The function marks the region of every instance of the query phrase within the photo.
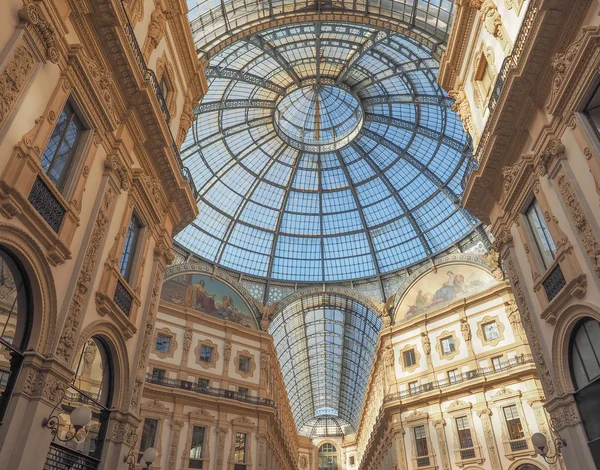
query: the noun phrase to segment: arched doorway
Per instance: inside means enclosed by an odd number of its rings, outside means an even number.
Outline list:
[[[338,456],[337,451],[334,445],[329,443],[324,443],[326,444],[321,445],[319,449],[318,454],[319,470],[338,470]]]
[[[46,462],[48,468],[61,468],[60,464],[72,465],[66,468],[80,468],[90,470],[97,468],[100,462],[112,399],[113,379],[112,363],[106,344],[102,338],[94,336],[85,343],[78,360],[73,380],[67,389],[59,410],[59,422],[58,429],[52,440]],[[70,423],[70,413],[76,408],[83,405],[87,407],[92,411],[92,417],[86,438],[80,442],[76,439],[64,442],[73,432]]]
[[[29,284],[21,264],[10,252],[0,246],[0,424],[1,424],[12,394],[21,365],[24,351],[29,340],[30,324],[30,291]]]
[[[589,318],[580,322],[574,330],[571,339],[569,359],[570,369],[575,390],[574,395],[588,440],[588,444],[596,464],[600,469],[600,422],[597,418],[600,414],[600,402],[598,398],[600,394],[600,322],[594,319]]]
[[[537,466],[533,464],[527,463],[520,465],[519,466],[514,469],[516,470],[541,470],[540,467]]]

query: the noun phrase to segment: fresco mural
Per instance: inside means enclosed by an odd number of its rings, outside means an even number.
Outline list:
[[[444,306],[456,300],[470,296],[487,289],[498,282],[492,275],[481,268],[466,264],[449,264],[438,267],[437,272],[430,271],[408,288],[397,307],[397,318],[402,319],[409,319],[413,317]]]
[[[229,286],[217,280],[212,280],[209,276],[198,274],[184,274],[170,279],[164,282],[161,295],[162,300],[197,310],[203,313],[227,320],[253,329],[257,328],[256,320],[248,307],[239,295]]]

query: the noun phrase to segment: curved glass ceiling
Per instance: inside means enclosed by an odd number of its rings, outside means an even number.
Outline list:
[[[432,47],[443,46],[448,36],[454,9],[453,0],[330,0],[324,1],[304,0],[223,0],[219,2],[212,0],[187,0],[188,16],[194,42],[200,57],[219,48],[244,32],[262,26],[266,23],[282,22],[287,18],[293,19],[297,15],[311,15],[336,12],[342,15],[356,14],[358,20],[387,21],[411,31],[420,41]]]
[[[198,219],[176,236],[177,241],[209,261],[238,272],[271,279],[301,282],[326,282],[373,277],[417,263],[455,243],[473,229],[475,221],[458,204],[462,192],[460,181],[467,164],[468,144],[460,121],[450,108],[453,102],[436,83],[438,63],[433,59],[431,50],[409,37],[362,25],[324,22],[292,25],[260,32],[228,46],[214,57],[206,72],[210,88],[195,112],[198,116],[182,148],[182,155],[200,189]]]
[[[284,308],[280,315],[273,319],[269,331],[273,335],[280,365],[297,428],[302,435],[336,435],[353,432],[358,422],[369,378],[379,332],[383,325],[375,313],[354,300],[340,295],[323,293],[302,298]]]

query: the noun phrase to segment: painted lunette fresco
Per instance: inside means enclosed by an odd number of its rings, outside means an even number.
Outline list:
[[[229,286],[218,280],[212,280],[209,276],[189,273],[173,277],[164,282],[161,295],[162,300],[193,309],[212,316],[233,322],[252,329],[257,329],[256,320],[247,305],[237,293]]]
[[[465,298],[490,288],[498,282],[492,275],[481,268],[470,264],[448,264],[438,267],[437,271],[430,271],[420,278],[407,289],[400,301],[396,313],[398,319],[406,320],[444,306],[461,298]]]

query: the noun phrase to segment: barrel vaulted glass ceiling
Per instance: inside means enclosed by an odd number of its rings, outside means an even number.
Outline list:
[[[462,125],[450,108],[452,101],[436,83],[438,63],[433,59],[431,49],[405,35],[358,24],[315,22],[285,26],[256,33],[229,45],[213,57],[206,72],[210,88],[195,112],[198,116],[182,148],[182,155],[200,190],[198,219],[177,236],[177,241],[209,261],[232,270],[268,279],[301,282],[325,282],[374,277],[420,262],[460,240],[472,230],[476,221],[458,204],[462,191],[460,183],[466,166],[469,151]],[[418,1],[388,2],[388,8],[407,8],[410,4],[416,19],[425,11],[450,11],[450,2]],[[431,33],[445,36],[447,26]],[[260,8],[268,8],[268,2],[260,2]]]
[[[379,331],[383,325],[375,313],[356,301],[337,294],[318,294],[299,299],[286,307],[273,321],[269,330],[273,337],[292,410],[299,433],[310,437],[353,433],[357,426],[368,382]]]
[[[454,8],[453,0],[219,0],[187,0],[189,20],[195,45],[201,59],[244,31],[268,22],[284,20],[300,14],[310,15],[315,13],[340,12],[350,14],[355,14],[359,17],[387,21],[409,31],[423,43],[433,48],[444,45],[448,36]]]

